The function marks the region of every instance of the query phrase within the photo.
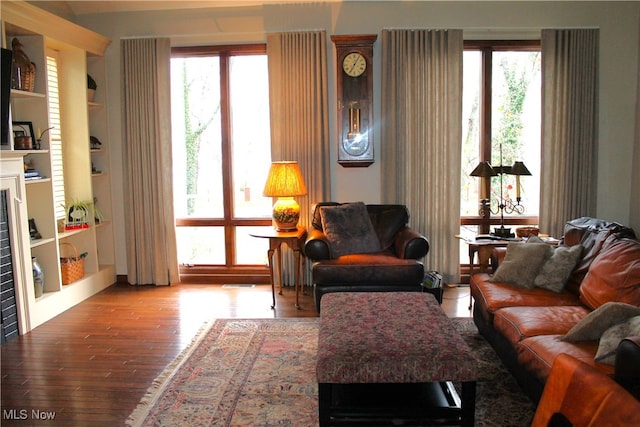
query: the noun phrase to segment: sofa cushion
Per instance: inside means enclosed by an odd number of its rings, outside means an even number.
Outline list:
[[[562,335],[538,335],[523,339],[516,346],[518,362],[528,371],[541,381],[545,382],[550,373],[551,367],[556,356],[561,353],[566,353],[600,370],[607,375],[613,376],[614,372],[614,367],[610,365],[600,363],[595,361],[594,357],[597,351],[598,341],[590,341],[568,342],[562,340]]]
[[[640,307],[636,307],[632,305],[624,303],[609,302],[592,311],[567,332],[562,339],[566,341],[575,341],[598,340],[604,332],[612,326],[623,322],[632,317],[640,315]]]
[[[534,281],[542,265],[551,254],[551,247],[543,243],[521,243],[517,242],[508,244],[505,258],[498,268],[491,280],[493,282],[504,282],[521,288],[530,289],[534,287]]]
[[[424,264],[415,260],[400,259],[389,252],[390,251],[370,254],[356,254],[344,255],[334,259],[317,262],[312,265],[312,273],[315,284],[330,285],[357,284],[385,284],[392,285],[397,284],[420,285],[424,278]]]
[[[504,336],[509,341],[514,345],[521,340],[530,336],[564,334],[583,318],[589,314],[589,310],[583,306],[554,306],[552,307],[508,307],[498,310],[494,314],[494,328]]]
[[[640,335],[640,316],[635,316],[622,323],[612,326],[604,332],[600,338],[597,352],[595,358],[597,362],[613,365],[615,364],[616,351],[621,341],[627,337]]]
[[[610,426],[640,426],[640,402],[636,399],[615,381],[592,367],[567,355],[560,354],[555,360],[530,427]]]
[[[496,282],[489,282],[490,276],[485,273],[482,273],[473,275],[470,282],[471,292],[479,311],[491,325],[493,313],[501,308],[521,306],[569,306],[582,305],[577,295],[571,293],[566,290],[560,293],[556,293],[542,288],[524,289],[520,289],[506,283]]]
[[[535,286],[560,293],[564,288],[572,271],[576,265],[582,253],[582,245],[576,245],[569,247],[560,247],[553,249],[551,257],[544,262],[540,271],[534,280]]]
[[[380,251],[381,247],[365,205],[362,201],[335,206],[328,206],[320,208],[323,229],[330,243],[332,255],[334,257],[338,257],[342,255],[360,253],[371,253]]]
[[[599,254],[592,263],[580,287],[580,298],[588,306],[594,309],[609,301],[622,302],[640,307],[640,242],[633,239],[622,239],[611,236],[605,243]]]

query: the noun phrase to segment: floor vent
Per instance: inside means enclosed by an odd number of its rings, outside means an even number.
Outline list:
[[[255,287],[255,284],[226,284],[221,286],[224,288],[251,288]]]

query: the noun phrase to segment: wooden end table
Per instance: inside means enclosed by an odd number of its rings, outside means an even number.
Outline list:
[[[470,270],[470,274],[473,274],[475,269],[475,265],[474,261],[476,252],[478,255],[478,266],[479,272],[487,272],[491,254],[494,248],[499,247],[506,247],[511,242],[520,240],[513,239],[509,240],[485,239],[471,238],[467,238],[457,235],[456,237],[464,241],[468,245],[468,249]]]
[[[305,258],[302,250],[304,245],[307,233],[305,226],[298,226],[296,230],[288,231],[279,231],[273,228],[262,231],[250,233],[251,236],[258,238],[265,238],[269,240],[268,258],[272,293],[272,304],[271,308],[275,309],[276,304],[275,295],[275,288],[273,262],[274,253],[277,253],[278,263],[278,270],[281,276],[279,294],[282,295],[282,264],[281,247],[283,243],[289,246],[294,251],[295,265],[295,278],[294,276],[296,299],[295,305],[299,310],[299,286],[303,286],[300,282],[300,271],[304,272]]]
[[[474,260],[476,252],[478,255],[478,272],[488,272],[489,261],[494,248],[499,247],[506,247],[510,242],[515,241],[515,239],[507,240],[485,239],[471,238],[467,238],[457,234],[456,237],[464,241],[468,246],[469,262],[470,270],[469,274],[470,278],[474,274],[475,266]],[[470,297],[469,310],[471,310],[473,301],[470,291]]]

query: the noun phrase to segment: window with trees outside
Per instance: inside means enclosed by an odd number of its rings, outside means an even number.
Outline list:
[[[463,86],[461,208],[461,235],[470,236],[480,233],[487,233],[500,223],[500,210],[496,207],[500,197],[516,204],[516,176],[506,174],[490,178],[490,193],[485,195],[481,189],[481,178],[469,175],[481,161],[489,161],[492,166],[501,165],[510,166],[516,161],[523,161],[532,175],[520,177],[521,212],[504,212],[505,224],[513,228],[538,223],[541,144],[541,55],[539,41],[466,41],[463,56]],[[482,216],[480,201],[483,197],[491,199],[491,216]],[[466,259],[466,245],[461,244],[461,261]]]
[[[272,199],[261,196],[270,164],[269,94],[266,45],[245,46],[172,48],[171,74],[174,207],[175,211],[178,258],[182,277],[197,276],[200,280],[216,282],[216,276],[245,278],[264,274],[268,247],[265,239],[257,239],[249,235],[259,227],[270,227]]]

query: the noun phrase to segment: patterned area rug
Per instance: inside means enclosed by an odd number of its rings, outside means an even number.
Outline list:
[[[217,320],[196,337],[191,345],[159,376],[128,420],[127,425],[144,426],[318,426],[317,385],[315,381],[315,367],[319,318],[301,319],[250,320],[228,319]],[[477,387],[476,412],[476,426],[530,426],[535,408],[520,389],[486,341],[479,334],[471,319],[457,317],[453,321],[456,328],[478,357],[480,364],[480,377]]]

